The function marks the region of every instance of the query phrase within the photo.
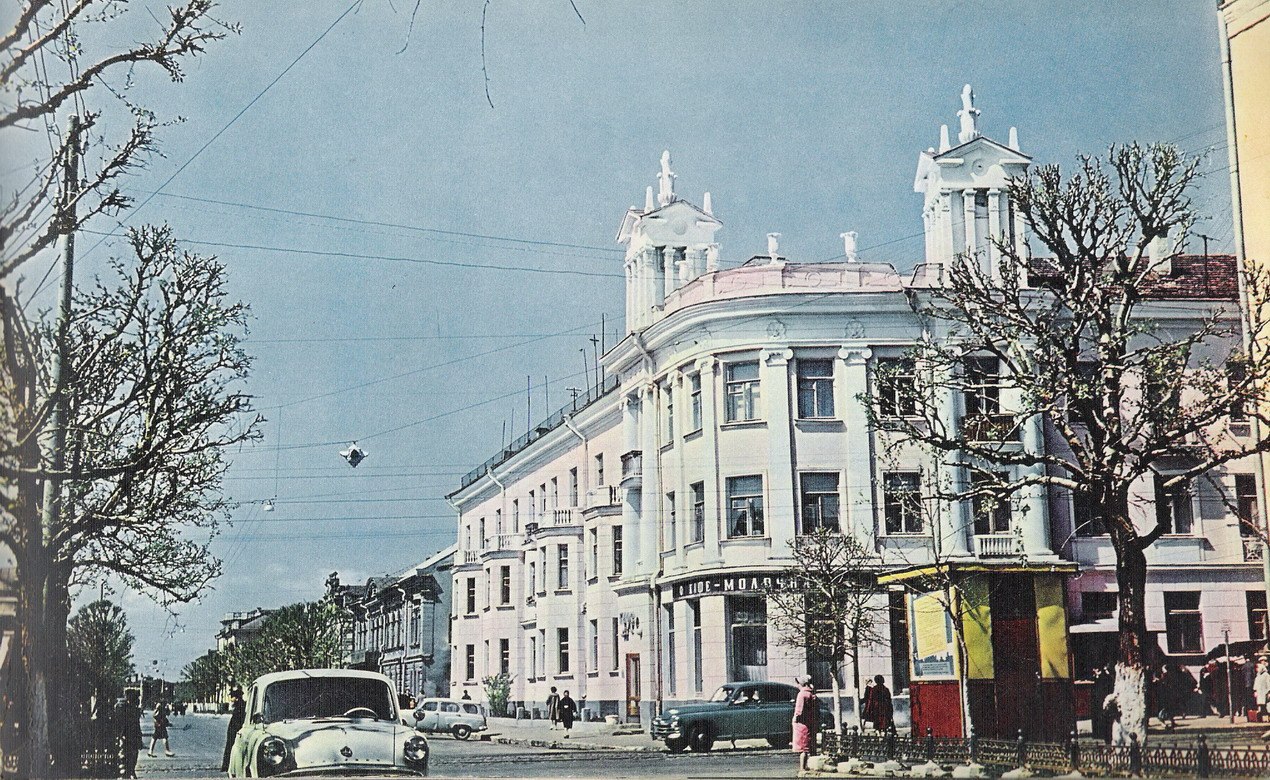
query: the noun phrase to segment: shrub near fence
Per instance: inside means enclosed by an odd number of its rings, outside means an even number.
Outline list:
[[[1066,744],[1026,742],[1021,733],[1016,740],[995,740],[934,738],[929,731],[924,739],[895,734],[861,734],[854,728],[840,738],[833,732],[824,734],[824,751],[839,761],[855,758],[872,763],[895,761],[911,766],[931,762],[947,766],[975,763],[998,772],[1023,767],[1035,772],[1066,773],[1112,776],[1270,777],[1270,747],[1210,747],[1202,734],[1192,746],[1167,745],[1142,747],[1135,740],[1126,746],[1080,743],[1073,734]]]

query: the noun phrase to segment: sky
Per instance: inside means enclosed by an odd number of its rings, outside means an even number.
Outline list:
[[[919,152],[938,143],[940,123],[956,129],[962,84],[973,84],[983,134],[1002,141],[1017,125],[1022,150],[1038,162],[1070,164],[1117,141],[1169,141],[1209,156],[1196,199],[1213,252],[1231,249],[1230,204],[1215,2],[1208,0],[1001,2],[606,2],[557,0],[420,0],[412,27],[413,0],[222,1],[217,13],[243,29],[192,63],[179,85],[138,69],[131,95],[172,124],[158,134],[163,154],[124,183],[143,206],[122,219],[127,225],[166,221],[191,250],[218,256],[230,269],[232,294],[253,307],[247,349],[256,358],[247,390],[266,419],[263,441],[233,452],[225,488],[238,505],[212,549],[226,564],[213,589],[174,618],[139,594],[113,589],[128,613],[139,668],[175,678],[184,664],[211,648],[223,613],[317,598],[330,571],[349,583],[404,569],[454,541],[455,514],[444,499],[465,473],[587,384],[593,334],[611,346],[623,327],[622,253],[614,238],[626,207],[642,204],[664,148],[671,151],[678,195],[696,203],[710,190],[726,268],[766,251],[765,233],[781,232],[780,251],[794,262],[821,262],[842,253],[840,232],[857,230],[863,259],[910,268],[921,255],[921,197],[911,189]],[[117,223],[101,218],[82,239],[77,279],[87,280],[120,248]],[[51,252],[21,269],[33,290],[54,258]],[[353,440],[370,455],[354,470],[338,454]],[[150,23],[140,10],[162,2],[134,2],[133,25]],[[129,30],[116,29],[97,43],[126,44]],[[46,284],[35,305],[52,306],[54,284]]]

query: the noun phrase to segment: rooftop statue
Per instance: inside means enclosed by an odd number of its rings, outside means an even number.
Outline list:
[[[965,143],[979,136],[976,121],[981,111],[973,106],[974,94],[970,84],[966,84],[961,92],[962,109],[956,113],[960,120],[960,130],[958,135],[959,143]]]

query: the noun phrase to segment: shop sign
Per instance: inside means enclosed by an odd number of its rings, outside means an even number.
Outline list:
[[[740,573],[704,576],[674,583],[672,587],[672,599],[676,600],[718,595],[760,595],[773,590],[784,590],[794,587],[794,581],[787,575],[770,573]]]

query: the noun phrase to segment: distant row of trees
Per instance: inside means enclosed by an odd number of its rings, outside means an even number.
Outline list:
[[[283,607],[270,613],[263,619],[260,631],[251,640],[230,644],[223,649],[211,650],[185,666],[182,675],[193,696],[199,701],[216,701],[225,695],[227,688],[234,684],[246,686],[262,674],[295,669],[340,667],[346,663],[344,641],[349,617],[343,609],[328,600],[312,602],[302,602]]]

